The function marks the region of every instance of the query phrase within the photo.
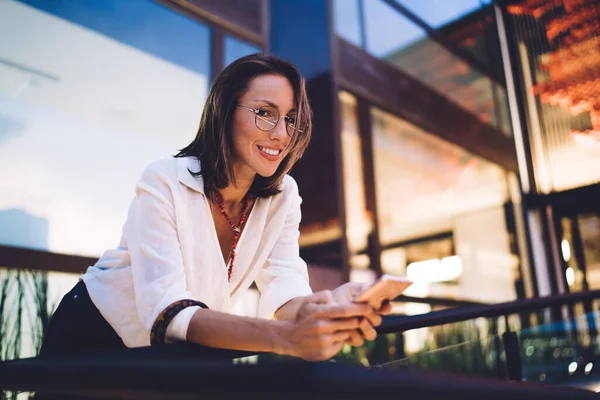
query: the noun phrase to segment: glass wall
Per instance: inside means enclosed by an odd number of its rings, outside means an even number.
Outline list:
[[[340,91],[339,98],[342,123],[341,135],[342,157],[346,211],[346,232],[351,270],[350,279],[356,281],[371,282],[375,277],[374,271],[369,269],[371,265],[371,261],[366,253],[368,244],[368,236],[373,231],[372,217],[367,209],[365,200],[364,169],[361,134],[358,123],[357,106],[357,99],[348,92]]]
[[[67,292],[77,283],[78,274],[0,268],[0,360],[32,357],[38,354],[51,314],[55,310],[63,296]]]
[[[560,222],[562,231],[561,252],[565,265],[565,279],[570,291],[574,291],[596,290],[600,289],[600,213],[585,213],[574,216],[561,218]]]
[[[432,296],[488,302],[506,301],[516,298],[515,281],[518,277],[518,261],[510,248],[504,205],[508,200],[506,174],[504,170],[399,118],[372,107],[372,135],[379,234],[383,250],[382,267],[384,272],[412,277],[417,283],[406,293],[418,296]]]
[[[394,0],[395,2],[404,6],[430,26],[433,28],[438,28],[457,20],[480,9],[484,6],[492,3],[492,0],[456,0],[452,1],[442,0],[430,0],[426,1],[416,0]]]
[[[440,2],[440,8],[433,7],[427,2],[410,2],[405,5],[433,27],[455,47],[463,49],[469,55],[467,59],[442,43],[429,37],[426,31],[391,6],[380,0],[358,0],[355,13],[351,4],[341,1],[335,2],[336,33],[347,41],[363,48],[374,57],[387,61],[455,104],[471,113],[484,123],[490,124],[509,137],[511,132],[499,50],[491,6],[487,7],[484,13],[479,12],[475,21],[469,21],[470,15],[464,16],[466,11],[478,8],[473,2]],[[460,16],[460,21],[451,21]]]
[[[229,35],[226,35],[224,43],[224,67],[225,67],[237,59],[250,54],[256,53],[262,50],[258,47],[248,43],[240,40]]]
[[[154,160],[174,154],[194,138],[207,91],[210,73],[210,28],[153,1],[100,1],[6,0],[0,2],[0,194],[0,244],[45,250],[59,253],[97,256],[117,244],[136,181],[147,164]]]
[[[600,37],[598,33],[598,21],[600,17],[600,9],[591,1],[574,2],[542,0],[537,2],[526,1],[521,4],[508,7],[508,34],[513,36],[516,47],[514,51],[518,56],[523,100],[525,107],[536,182],[540,193],[565,190],[600,182]]]

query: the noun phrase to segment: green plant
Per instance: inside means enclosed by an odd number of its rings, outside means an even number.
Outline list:
[[[17,269],[0,269],[0,361],[9,360],[38,355],[52,311],[48,303],[48,277],[46,272]],[[13,400],[17,398],[17,393],[3,392],[0,395],[0,400]]]

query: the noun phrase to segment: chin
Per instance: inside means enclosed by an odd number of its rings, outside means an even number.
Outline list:
[[[274,175],[277,171],[276,168],[275,170],[269,171],[257,171],[257,174],[264,178],[268,178]]]

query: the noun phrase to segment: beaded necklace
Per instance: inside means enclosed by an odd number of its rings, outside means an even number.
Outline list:
[[[225,210],[222,195],[216,189],[213,193],[213,199],[219,208],[220,212],[228,222],[234,233],[232,244],[232,248],[230,253],[228,269],[228,281],[232,280],[231,279],[236,253],[236,248],[241,234],[241,230],[249,214],[250,204],[253,197],[249,192],[243,199],[242,210],[237,225],[235,225]]]

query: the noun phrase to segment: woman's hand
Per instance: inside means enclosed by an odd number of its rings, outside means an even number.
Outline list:
[[[283,335],[285,346],[282,352],[311,361],[317,361],[326,360],[336,355],[347,341],[351,340],[361,326],[361,320],[377,317],[370,306],[356,303],[336,304],[330,291],[322,291],[306,297],[298,309],[295,320],[283,321]]]
[[[381,315],[385,315],[391,313],[391,305],[389,301],[385,301],[379,310],[375,310],[369,317],[360,321],[359,326],[360,332],[356,331],[352,334],[348,343],[353,346],[360,346],[364,344],[364,339],[373,340],[376,338],[377,334],[374,328],[381,324]],[[367,288],[368,288],[370,284],[354,282],[349,282],[340,286],[332,291],[334,302],[341,305],[353,303],[355,298]]]
[[[334,300],[337,304],[345,304],[352,303],[357,296],[370,286],[369,284],[356,282],[348,282],[341,285],[332,291],[332,295]],[[383,302],[382,307],[378,310],[375,311],[381,315],[388,315],[391,311],[392,308],[390,302],[387,300]]]

